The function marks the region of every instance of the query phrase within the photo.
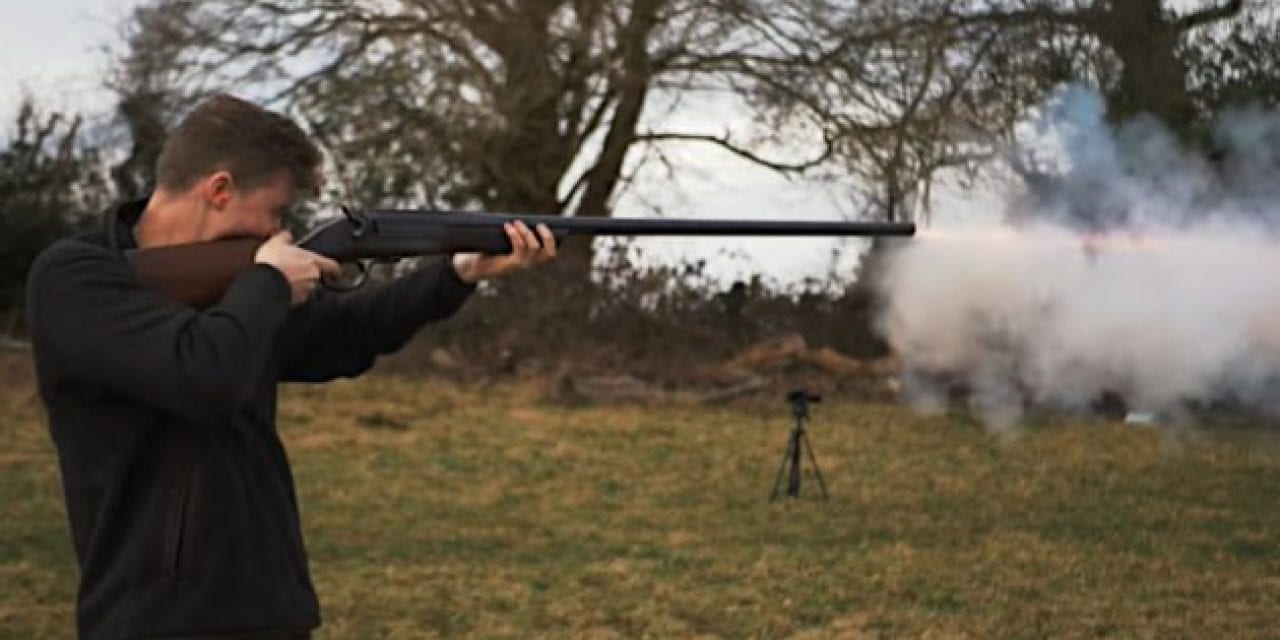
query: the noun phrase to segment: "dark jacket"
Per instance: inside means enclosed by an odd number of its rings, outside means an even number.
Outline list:
[[[104,230],[56,242],[37,259],[28,278],[28,310],[40,390],[58,455],[70,527],[81,575],[77,603],[78,631],[85,640],[163,637],[266,637],[309,630],[319,626],[318,604],[308,571],[291,469],[275,425],[277,383],[284,381],[318,382],[365,372],[378,356],[400,348],[426,323],[453,315],[474,288],[459,279],[447,260],[436,260],[389,284],[343,297],[321,292],[308,304],[291,310],[289,284],[275,268],[260,264],[238,276],[219,304],[199,313],[137,284],[121,252],[134,246],[131,229],[146,203],[132,201],[109,212]]]

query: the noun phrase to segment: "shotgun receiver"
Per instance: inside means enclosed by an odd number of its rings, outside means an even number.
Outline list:
[[[570,235],[729,236],[911,236],[916,232],[914,223],[817,221],[651,219],[579,217],[376,209],[356,211],[343,209],[344,217],[321,224],[298,241],[296,245],[358,269],[359,275],[352,285],[327,284],[331,289],[346,290],[358,287],[365,277],[367,261],[390,261],[415,256],[469,252],[496,254],[508,253],[513,249],[502,227],[505,222],[523,221],[531,228],[544,223],[560,243]],[[218,302],[236,276],[253,265],[253,257],[264,238],[238,238],[129,251],[127,257],[140,282],[201,310]]]

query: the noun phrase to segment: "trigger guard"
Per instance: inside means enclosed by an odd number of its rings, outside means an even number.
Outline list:
[[[350,283],[343,280],[331,280],[327,278],[322,278],[322,285],[327,289],[336,293],[344,293],[356,290],[364,284],[368,276],[369,268],[365,261],[359,260],[349,263],[343,265],[353,265],[357,270],[357,275]]]

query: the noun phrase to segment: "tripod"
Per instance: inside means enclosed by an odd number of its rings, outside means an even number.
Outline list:
[[[802,449],[807,450],[823,500],[829,500],[829,495],[811,446],[806,437],[806,427],[809,421],[808,404],[820,402],[822,397],[801,390],[794,390],[787,394],[786,399],[790,404],[795,422],[789,437],[787,449],[777,473],[769,501],[777,500],[784,472],[788,475],[787,497],[799,497],[801,486]]]

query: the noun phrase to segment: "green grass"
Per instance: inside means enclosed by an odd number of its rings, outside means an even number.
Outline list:
[[[1262,440],[1232,441],[1137,427],[1044,419],[1015,439],[996,439],[964,416],[917,416],[902,408],[834,400],[815,407],[812,439],[833,500],[766,501],[791,425],[786,405],[772,397],[725,408],[686,403],[647,407],[565,407],[546,404],[528,384],[469,389],[428,381],[384,377],[285,391],[280,421],[294,461],[314,575],[326,617],[320,638],[834,638],[917,637],[1022,638],[1065,637],[1174,638],[1276,637],[1275,614],[1280,608],[1280,455]],[[0,637],[70,638],[75,572],[63,518],[57,471],[37,405],[22,387],[0,394],[0,506]]]

